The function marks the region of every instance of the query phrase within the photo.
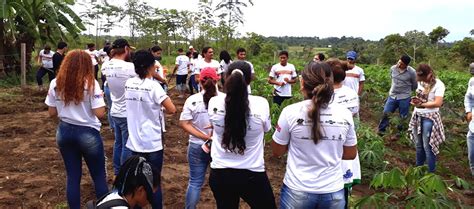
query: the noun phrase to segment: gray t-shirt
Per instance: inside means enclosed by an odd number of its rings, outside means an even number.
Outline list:
[[[411,97],[411,93],[417,88],[416,73],[414,69],[410,66],[409,66],[403,71],[402,71],[395,65],[390,68],[392,82],[391,87],[389,92],[389,96],[394,99],[405,99]]]

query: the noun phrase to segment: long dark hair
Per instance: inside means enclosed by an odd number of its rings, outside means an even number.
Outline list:
[[[229,64],[230,60],[231,62],[231,57],[229,53],[225,50],[224,50],[220,52],[219,59],[221,60],[225,60],[223,61],[227,64]]]
[[[331,101],[334,92],[333,85],[333,81],[331,67],[326,63],[310,62],[305,68],[302,73],[303,85],[304,90],[307,92],[307,98],[312,99],[312,105],[308,113],[308,117],[313,121],[312,130],[312,137],[315,144],[322,138],[320,117],[320,109],[326,108]]]
[[[208,108],[208,104],[211,98],[217,95],[217,91],[216,86],[217,81],[213,79],[208,77],[205,77],[200,80],[205,92],[203,96],[203,100],[205,105],[206,110]]]
[[[247,85],[250,83],[251,72],[249,64],[243,61],[236,61],[229,65],[226,77],[225,86],[226,97],[225,100],[225,128],[223,136],[222,145],[223,148],[232,152],[236,152],[243,155],[246,148],[244,137],[245,137],[247,129],[247,117],[250,111],[249,106]],[[238,150],[234,151],[236,147]]]

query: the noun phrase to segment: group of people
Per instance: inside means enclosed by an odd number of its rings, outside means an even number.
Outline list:
[[[281,190],[280,208],[347,208],[348,198],[352,186],[360,182],[360,166],[357,149],[356,126],[359,115],[359,96],[362,92],[365,78],[363,69],[355,65],[358,53],[349,50],[344,61],[332,58],[325,61],[324,54],[318,54],[298,75],[295,66],[288,62],[288,51],[279,52],[279,62],[271,68],[268,81],[274,88],[273,102],[279,105],[291,96],[292,84],[298,83],[305,100],[286,106],[282,111],[276,124],[271,124],[269,103],[265,98],[251,94],[250,85],[254,76],[253,65],[246,60],[246,50],[240,47],[236,52],[237,59],[233,61],[227,50],[220,53],[221,62],[214,60],[212,47],[204,47],[200,55],[191,46],[188,53],[179,48],[175,64],[176,86],[180,97],[184,97],[187,81],[190,91],[198,91],[186,99],[179,118],[179,126],[190,135],[187,155],[189,166],[189,179],[185,202],[185,208],[196,208],[207,170],[210,166],[209,184],[218,208],[238,208],[241,197],[253,208],[277,208],[272,186],[265,171],[264,150],[264,133],[274,129],[271,145],[273,154],[278,157],[288,153],[286,171]],[[67,54],[59,68],[57,78],[51,81],[46,101],[50,115],[59,117],[57,143],[65,165],[67,176],[67,200],[70,208],[80,208],[80,183],[82,172],[82,157],[85,160],[94,183],[98,206],[123,206],[131,208],[151,204],[153,208],[162,208],[163,198],[160,180],[164,151],[165,114],[174,114],[178,111],[167,93],[168,80],[160,61],[162,49],[157,46],[131,53],[133,49],[125,39],[118,39],[104,49],[107,56],[100,69],[103,78],[103,87],[99,83],[92,56],[86,50],[73,50]],[[398,108],[403,119],[407,117],[409,105],[415,106],[409,128],[417,150],[416,165],[422,165],[427,161],[430,172],[434,172],[439,145],[444,139],[444,131],[439,112],[445,88],[429,65],[422,64],[415,70],[409,66],[410,60],[409,56],[402,56],[396,65],[391,68],[392,86],[384,110],[384,116],[379,127],[379,134],[385,134],[389,113]],[[107,101],[110,124],[114,131],[113,165],[114,179],[113,190],[109,192],[106,181],[104,148],[100,134],[100,119],[105,117],[106,111],[103,90]],[[466,110],[469,119],[474,99],[474,87],[466,93]],[[474,135],[470,132],[468,139]]]

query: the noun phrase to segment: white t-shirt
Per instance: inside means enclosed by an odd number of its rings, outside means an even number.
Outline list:
[[[282,82],[286,83],[282,86],[274,85],[275,92],[275,96],[276,95],[284,97],[292,97],[291,84],[285,82],[284,79],[287,78],[291,80],[297,77],[296,70],[293,64],[288,63],[284,66],[283,66],[279,63],[274,65],[273,65],[269,74],[269,76],[274,78],[277,82]]]
[[[164,71],[164,70],[161,64],[158,60],[155,60],[155,65],[156,69],[155,72],[157,72],[160,77],[164,79],[165,78]],[[158,82],[162,83],[161,81]]]
[[[92,60],[92,65],[94,66],[98,64],[97,59],[98,58],[100,54],[99,55],[99,51],[95,50],[94,51],[90,51],[89,49],[84,50],[89,54]]]
[[[208,110],[205,108],[204,99],[203,101],[204,90],[191,96],[187,99],[185,103],[179,120],[191,120],[194,127],[201,132],[205,134],[209,134],[211,129],[204,129],[211,125],[209,118]],[[204,144],[205,141],[190,134],[189,137],[189,142],[201,145]],[[222,93],[218,91],[216,95],[221,95]]]
[[[225,61],[223,60],[221,60],[220,65],[221,71],[222,73],[226,73],[229,66],[232,62],[232,60],[229,61],[229,63],[225,63]]]
[[[365,75],[363,69],[357,66],[354,66],[354,68],[347,71],[346,72],[346,77],[344,81],[343,80],[343,85],[350,87],[352,89],[357,92],[359,91],[359,82],[361,82],[365,81]]]
[[[54,52],[50,50],[49,54],[45,54],[44,49],[40,51],[39,55],[42,63],[42,67],[45,68],[49,69],[53,68],[53,62],[52,57],[53,59]]]
[[[199,74],[199,70],[197,66],[197,64],[199,61],[199,59],[191,59],[190,63],[192,64],[190,65],[191,71],[191,75],[194,75]]]
[[[340,190],[344,187],[343,174],[341,166],[343,151],[343,146],[353,146],[357,144],[356,134],[354,129],[354,125],[351,112],[343,106],[335,103],[330,103],[327,108],[320,110],[320,118],[323,137],[315,144],[311,136],[312,121],[308,117],[308,112],[312,102],[311,100],[307,100],[293,104],[284,108],[279,118],[277,127],[273,135],[273,141],[281,145],[288,145],[289,148],[284,183],[293,190],[319,194],[332,193]]]
[[[56,107],[60,120],[74,125],[90,127],[100,131],[101,124],[99,120],[93,112],[93,108],[94,109],[106,106],[103,97],[103,93],[98,82],[95,79],[94,90],[93,95],[90,95],[87,89],[84,90],[84,96],[83,101],[76,105],[74,102],[70,102],[66,107],[65,104],[57,94],[55,90],[56,86],[56,79],[53,79],[50,84],[49,90],[45,102],[46,105],[50,107]]]
[[[254,67],[252,63],[248,61],[245,60],[245,62],[249,64],[251,68],[251,72],[253,76],[255,73]],[[251,94],[251,87],[249,84],[247,88],[248,89],[248,93]]]
[[[357,93],[352,89],[346,86],[342,85],[342,87],[337,89],[334,89],[334,93],[333,102],[344,106],[350,110],[353,114],[355,114],[359,112],[359,98]]]
[[[123,118],[127,117],[126,109],[125,94],[124,96],[125,90],[125,82],[130,78],[137,76],[135,72],[134,64],[132,63],[117,59],[112,59],[108,62],[103,64],[102,68],[102,72],[105,72],[106,77],[110,91],[111,98],[112,104],[110,112],[111,116],[116,117]]]
[[[177,74],[178,75],[187,75],[188,73],[188,65],[190,61],[189,57],[188,57],[184,55],[180,55],[176,57],[176,59],[175,64],[178,65]]]
[[[97,206],[99,206],[104,203],[111,200],[121,199],[126,201],[125,199],[118,194],[118,192],[112,192],[102,199],[103,200],[99,202],[98,201]],[[118,206],[114,207],[109,208],[111,209],[127,209],[130,207],[124,206]]]
[[[129,135],[129,138],[126,145],[130,150],[137,152],[146,153],[158,151],[163,149],[162,140],[161,103],[168,97],[159,83],[148,78],[143,80],[138,77],[135,77],[128,80],[125,85],[125,96],[127,111],[127,123]]]
[[[250,110],[248,119],[247,120],[247,130],[245,138],[246,148],[243,155],[237,153],[238,150],[231,152],[222,148],[222,138],[224,133],[225,123],[225,99],[226,95],[222,94],[211,98],[208,107],[208,111],[211,122],[213,126],[213,131],[211,151],[212,162],[211,163],[211,168],[223,168],[246,169],[256,172],[264,172],[265,168],[264,165],[264,132],[268,132],[271,128],[270,114],[268,101],[262,97],[249,95],[248,97]]]
[[[429,102],[435,101],[435,97],[439,96],[444,97],[445,87],[444,83],[440,80],[436,78],[436,84],[433,86],[428,95],[422,93],[425,89],[424,85],[422,82],[418,82],[418,86],[416,91],[416,95],[421,97],[425,99]],[[418,108],[414,107],[414,112],[425,113],[439,112],[439,108]]]
[[[196,74],[200,74],[200,71],[205,68],[208,67],[214,68],[216,71],[216,72],[218,75],[222,73],[222,68],[221,70],[219,62],[215,60],[211,60],[211,62],[209,63],[204,60],[206,59],[201,59],[197,61],[196,67],[197,69]]]

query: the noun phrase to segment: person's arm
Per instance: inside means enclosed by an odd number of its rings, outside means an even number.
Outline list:
[[[180,120],[179,122],[179,126],[185,130],[185,131],[194,136],[203,140],[204,141],[209,140],[211,139],[211,135],[207,135],[203,133],[194,127],[191,120]]]
[[[355,159],[355,158],[357,154],[357,146],[343,146],[343,154],[342,159],[345,160],[351,160]]]
[[[416,90],[418,86],[418,82],[416,80],[416,73],[413,69],[413,73],[411,78],[412,90],[413,91],[415,91]]]
[[[360,81],[359,84],[358,95],[360,96],[362,93],[364,85],[364,81]]]
[[[162,78],[158,72],[154,72],[152,76],[154,77],[152,78],[154,78],[161,82],[166,84],[167,82],[168,81],[164,78]]]
[[[285,85],[284,84],[283,82],[278,82],[274,79],[275,78],[270,76],[268,79],[268,83],[271,84],[281,86]]]
[[[105,117],[106,110],[105,107],[100,107],[98,108],[92,109],[93,112],[96,117],[100,119],[104,119]]]
[[[50,107],[52,106],[48,107],[48,113],[51,118],[57,117],[58,115],[58,113],[56,107]]]
[[[284,79],[285,81],[286,82],[290,84],[292,84],[296,83],[297,77],[293,77],[290,79],[286,78]]]
[[[281,145],[277,143],[274,141],[271,142],[271,146],[272,152],[274,157],[280,157],[288,151],[288,145]]]
[[[464,101],[465,114],[467,122],[470,122],[472,118],[472,107],[473,103],[472,98],[470,92],[471,92],[471,88],[470,84],[472,79],[472,77],[468,84],[468,87],[465,94]]]
[[[177,110],[176,109],[175,105],[174,105],[169,97],[167,98],[160,104],[165,108],[166,112],[166,113],[171,114],[175,114]]]

